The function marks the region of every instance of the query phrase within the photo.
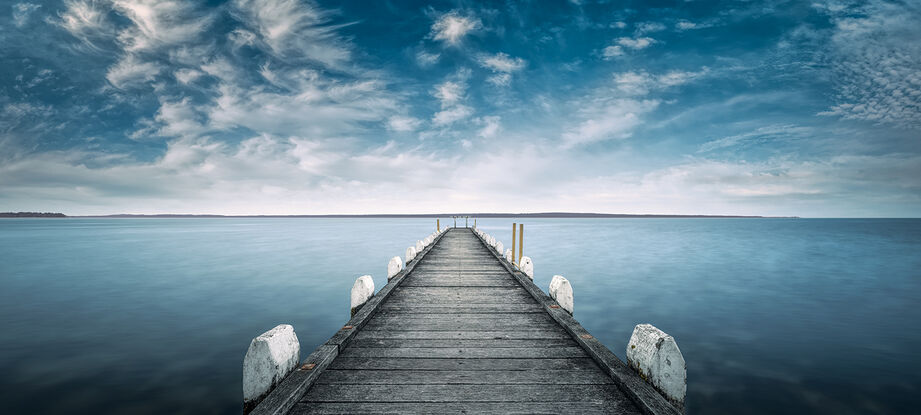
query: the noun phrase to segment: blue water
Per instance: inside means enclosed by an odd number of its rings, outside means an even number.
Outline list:
[[[348,318],[348,292],[356,277],[371,273],[378,288],[384,284],[387,260],[433,230],[434,219],[250,219],[0,219],[0,397],[5,413],[239,413],[242,359],[251,338],[280,323],[294,324],[305,355],[335,332]],[[650,322],[676,338],[688,364],[688,405],[690,413],[736,414],[811,413],[848,414],[917,412],[921,398],[921,220],[875,219],[526,219],[525,254],[535,259],[535,283],[546,289],[553,274],[566,275],[575,289],[575,317],[621,358],[634,324]],[[479,226],[510,245],[511,219],[478,220]]]

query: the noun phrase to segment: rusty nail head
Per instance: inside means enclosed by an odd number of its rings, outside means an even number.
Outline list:
[[[588,334],[584,334],[580,336],[580,337],[584,339],[592,339],[593,337],[592,335]]]
[[[302,365],[300,369],[303,370],[311,370],[315,368],[316,366],[316,364],[312,363],[308,363],[303,365]]]
[[[558,305],[550,305],[549,307],[553,309],[557,309],[561,307]]]
[[[351,325],[346,325],[341,329],[345,330],[348,330],[353,329],[353,326]]]

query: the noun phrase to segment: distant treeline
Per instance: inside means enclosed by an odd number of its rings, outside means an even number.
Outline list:
[[[45,212],[0,212],[0,217],[52,217],[56,218],[63,217],[67,217],[63,213]]]

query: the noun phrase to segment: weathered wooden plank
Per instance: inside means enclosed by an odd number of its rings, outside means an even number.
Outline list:
[[[473,359],[451,358],[436,358],[414,359],[392,358],[345,357],[339,356],[330,364],[329,369],[346,370],[480,370],[484,371],[503,370],[599,370],[598,366],[591,357],[573,358],[533,359],[521,358],[493,358]]]
[[[491,331],[512,330],[520,331],[527,330],[534,330],[541,331],[557,329],[559,327],[552,322],[540,323],[533,323],[526,325],[516,324],[518,323],[499,320],[493,321],[451,321],[437,322],[413,321],[382,323],[372,321],[367,324],[363,330],[382,330],[405,331],[454,331],[458,330],[465,331],[470,331],[487,330]]]
[[[410,279],[403,283],[403,287],[451,287],[460,290],[468,289],[470,287],[517,287],[517,283],[510,280],[478,280],[459,278],[442,278],[440,279]]]
[[[364,348],[378,347],[383,348],[411,348],[415,347],[426,348],[534,348],[561,347],[578,347],[577,343],[571,339],[519,339],[515,340],[503,339],[469,339],[465,340],[453,339],[418,339],[414,340],[400,339],[353,339],[349,347]]]
[[[360,331],[354,338],[354,340],[363,339],[403,339],[407,340],[416,339],[449,339],[464,340],[487,339],[525,340],[530,339],[571,339],[569,334],[559,328],[554,328],[549,330],[513,331],[397,331],[386,331],[364,330]]]
[[[315,384],[304,396],[303,402],[377,402],[381,401],[396,402],[516,402],[599,401],[607,399],[616,399],[622,395],[615,385],[489,385],[488,389],[480,385],[389,385]]]
[[[382,305],[378,312],[379,314],[394,313],[442,314],[455,314],[459,313],[472,314],[491,314],[514,313],[544,313],[545,311],[541,306],[535,303],[503,304],[442,304],[406,305],[392,304],[389,302]]]
[[[337,347],[328,345],[321,345],[306,358],[303,364],[312,366],[305,366],[301,365],[286,377],[282,381],[265,399],[248,414],[252,415],[284,415],[316,381],[322,373],[334,360],[338,353]]]
[[[298,403],[291,413],[296,414],[330,414],[353,413],[386,414],[419,413],[444,414],[561,414],[638,414],[630,402],[625,399],[612,399],[581,402],[476,402],[428,403],[374,402],[352,403],[329,402],[317,403]]]
[[[395,293],[388,302],[418,302],[431,304],[444,303],[463,303],[496,304],[526,303],[529,304],[534,304],[534,299],[527,294],[517,293],[510,293],[504,297],[500,297],[495,295],[469,294],[460,294],[448,296],[434,296],[421,294],[403,293]]]
[[[613,384],[612,379],[600,371],[572,370],[540,370],[522,371],[518,370],[492,371],[475,371],[471,370],[445,371],[397,370],[393,371],[375,370],[328,370],[315,382],[319,384],[484,384],[488,385],[499,384]]]
[[[376,348],[367,348],[349,347],[340,352],[340,356],[347,357],[394,358],[416,359],[421,358],[475,358],[479,359],[486,358],[562,358],[583,357],[588,356],[581,347],[575,346],[568,347],[522,348],[464,348],[460,347],[452,348],[436,347],[432,348],[418,347]]]
[[[553,319],[545,313],[541,314],[525,313],[516,314],[516,313],[489,315],[471,313],[467,314],[445,314],[441,313],[435,314],[428,314],[406,313],[389,312],[387,313],[377,313],[368,323],[385,324],[392,323],[396,324],[416,322],[437,324],[442,323],[460,323],[481,322],[486,323],[501,322],[509,324],[529,325],[536,323],[554,323]]]
[[[490,255],[494,256],[533,298],[540,304],[547,309],[549,315],[580,344],[580,345],[618,385],[638,408],[642,412],[646,414],[667,415],[677,415],[682,412],[673,406],[649,384],[641,379],[637,374],[630,369],[606,347],[591,335],[571,315],[560,308],[554,309],[549,306],[557,303],[542,291],[526,276],[522,273],[513,269],[511,265],[498,255],[490,251]],[[475,233],[473,235],[482,241]]]

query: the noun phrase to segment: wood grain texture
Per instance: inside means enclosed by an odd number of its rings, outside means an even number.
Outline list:
[[[341,330],[327,344],[336,346],[338,353],[298,397],[288,413],[600,413],[639,414],[651,406],[639,407],[636,401],[643,402],[644,394],[622,390],[634,384],[616,377],[610,368],[614,365],[595,343],[578,340],[571,322],[548,307],[554,302],[488,248],[471,230],[454,228],[445,233],[385,287],[348,323],[354,328]]]

